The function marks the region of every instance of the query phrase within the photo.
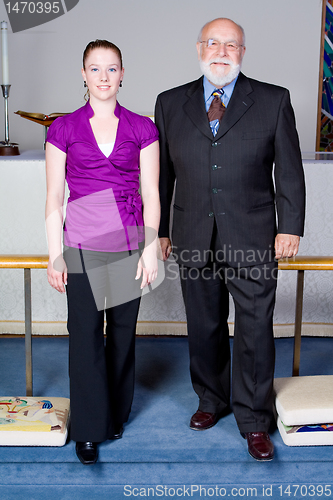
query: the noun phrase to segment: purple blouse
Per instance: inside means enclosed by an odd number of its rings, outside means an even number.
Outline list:
[[[121,251],[138,248],[138,242],[143,240],[143,230],[142,201],[139,192],[139,169],[140,151],[158,139],[158,130],[150,119],[134,113],[116,103],[115,115],[119,120],[114,147],[109,157],[105,156],[98,146],[89,121],[95,113],[88,101],[85,106],[68,115],[56,119],[48,130],[47,141],[66,153],[66,179],[70,193],[66,213],[64,240],[66,246],[102,251]]]

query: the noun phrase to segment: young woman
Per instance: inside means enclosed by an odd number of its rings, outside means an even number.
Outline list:
[[[155,280],[157,275],[157,235],[160,213],[158,189],[159,165],[158,132],[151,120],[131,112],[120,105],[116,99],[124,74],[121,52],[117,46],[105,40],[97,40],[88,44],[84,52],[82,75],[90,97],[85,106],[68,115],[56,119],[49,129],[46,150],[47,189],[46,220],[49,248],[48,282],[61,293],[67,292],[70,366],[71,436],[76,443],[76,454],[83,464],[95,463],[98,455],[97,443],[122,437],[123,427],[130,413],[134,386],[134,338],[141,290]],[[65,179],[70,191],[63,232],[63,212]],[[104,346],[104,316],[106,316],[106,345]],[[65,246],[62,250],[62,232]]]

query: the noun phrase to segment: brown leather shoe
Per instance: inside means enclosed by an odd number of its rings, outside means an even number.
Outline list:
[[[259,461],[268,461],[273,459],[274,455],[274,446],[270,439],[268,432],[249,432],[244,434],[247,440],[249,454],[255,459]]]
[[[191,417],[190,424],[190,428],[194,430],[205,430],[210,428],[214,426],[217,422],[219,420],[220,414],[215,413],[203,412],[199,410],[197,410],[195,414]]]

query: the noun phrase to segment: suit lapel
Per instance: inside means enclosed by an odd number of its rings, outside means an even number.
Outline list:
[[[183,106],[184,111],[189,117],[195,126],[205,135],[212,141],[213,136],[209,124],[205,107],[203,88],[203,76],[199,80],[195,81],[187,92],[188,99]]]
[[[240,73],[237,81],[231,98],[223,118],[220,125],[219,129],[215,138],[217,140],[227,133],[239,120],[247,111],[253,104],[254,102],[249,96],[248,94],[252,93],[253,90],[249,80],[241,73]]]

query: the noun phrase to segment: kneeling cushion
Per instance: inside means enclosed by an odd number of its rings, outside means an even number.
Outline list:
[[[274,388],[276,395],[276,410],[282,422],[287,426],[298,426],[310,424],[320,424],[333,422],[333,376],[306,376],[300,377],[275,378],[274,383]]]
[[[51,397],[0,397],[0,445],[5,446],[63,446],[66,442],[68,433],[69,413],[69,399],[65,398]]]

